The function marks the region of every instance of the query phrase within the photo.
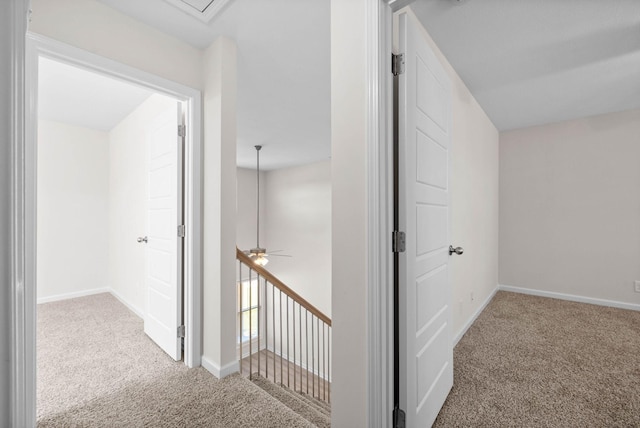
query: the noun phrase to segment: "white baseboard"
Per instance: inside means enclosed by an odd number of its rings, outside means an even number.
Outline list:
[[[202,360],[201,362],[202,366],[214,376],[219,379],[223,378],[239,371],[239,365],[238,361],[232,362],[222,367],[219,366],[204,356],[202,356]]]
[[[547,291],[525,288],[515,286],[500,284],[498,287],[499,290],[517,293],[557,299],[590,304],[637,311],[640,311],[640,304],[629,303],[581,296]]]
[[[136,314],[139,317],[144,320],[145,316],[144,311],[128,302],[124,297],[110,288],[110,289],[107,290],[118,300],[130,310]]]
[[[104,293],[107,293],[111,291],[109,288],[105,287],[103,288],[98,288],[94,289],[68,293],[59,294],[51,296],[40,298],[37,299],[37,304],[47,303],[51,302],[64,300],[92,295]]]
[[[37,304],[46,303],[93,295],[104,293],[110,293],[124,305],[142,319],[144,319],[144,312],[137,307],[131,304],[120,295],[112,289],[108,287],[103,287],[89,290],[85,290],[76,292],[60,294],[37,299]]]
[[[490,302],[498,291],[500,286],[498,284],[490,294],[474,313],[468,320],[458,333],[454,338],[453,343],[453,347],[455,347],[467,331]]]

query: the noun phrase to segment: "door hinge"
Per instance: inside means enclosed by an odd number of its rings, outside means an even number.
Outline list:
[[[177,234],[178,232],[178,237],[180,237],[184,238],[185,236],[185,225],[178,225]]]
[[[185,137],[186,135],[186,126],[184,125],[178,125],[178,136],[181,137]]]
[[[179,325],[177,329],[177,337],[180,338],[184,338],[185,336],[185,326],[183,325]]]
[[[392,72],[394,76],[397,76],[404,73],[405,67],[405,59],[404,54],[392,54]]]
[[[396,407],[393,411],[393,428],[406,428],[406,416],[404,411]]]
[[[405,232],[399,231],[394,231],[392,234],[392,244],[393,252],[398,253],[405,252],[406,246],[406,237]]]

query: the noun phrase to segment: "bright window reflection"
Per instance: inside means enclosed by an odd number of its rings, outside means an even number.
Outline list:
[[[238,296],[240,311],[238,315],[242,321],[242,330],[241,339],[243,343],[249,340],[249,338],[255,338],[258,334],[258,279],[249,280],[241,282],[241,294],[239,290]]]

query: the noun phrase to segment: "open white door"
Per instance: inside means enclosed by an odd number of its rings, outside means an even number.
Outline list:
[[[451,296],[448,267],[449,251],[449,155],[451,135],[451,82],[427,43],[416,22],[405,14],[399,16],[399,46],[404,62],[404,69],[398,79],[398,132],[399,152],[398,165],[399,229],[406,232],[406,252],[399,255],[399,282],[400,388],[399,392],[400,408],[406,412],[406,427],[431,427],[453,384],[453,355],[451,329]]]
[[[176,102],[175,107],[164,111],[152,121],[147,137],[148,151],[148,197],[147,264],[146,285],[147,295],[144,332],[175,360],[182,359],[181,339],[179,329],[182,324],[182,262],[183,238],[179,237],[179,226],[183,224],[182,191],[182,176],[183,137],[179,135],[178,128],[182,123],[181,105]]]

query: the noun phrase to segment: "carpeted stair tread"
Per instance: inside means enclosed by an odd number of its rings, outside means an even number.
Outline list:
[[[306,392],[295,391],[296,395],[301,398],[310,404],[314,406],[324,413],[330,416],[331,412],[331,405],[328,403],[311,396],[311,395],[304,393]]]
[[[318,400],[299,392],[290,390],[297,398],[303,401],[310,406],[316,409],[322,413],[330,417],[331,413],[329,408],[328,410],[326,407],[319,404]],[[289,388],[284,387],[287,389]]]
[[[278,385],[255,373],[252,377],[253,382],[265,391],[307,420],[320,428],[328,428],[332,425],[330,416],[325,409],[321,409],[317,404],[309,402],[308,398],[303,397],[298,393],[291,390],[283,386]]]

